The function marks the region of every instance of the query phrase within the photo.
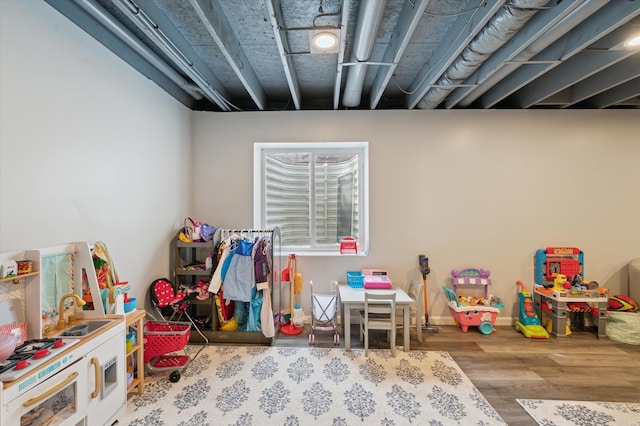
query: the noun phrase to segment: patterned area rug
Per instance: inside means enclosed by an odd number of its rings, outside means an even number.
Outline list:
[[[362,350],[347,352],[342,349],[316,348],[290,348],[255,346],[208,346],[186,367],[178,383],[170,383],[167,371],[150,376],[143,395],[130,397],[125,415],[119,422],[125,425],[165,425],[169,426],[232,425],[240,426],[261,425],[409,425],[506,425],[503,420],[446,352],[412,351],[408,353],[397,351],[394,359],[389,350],[370,350],[366,359]]]
[[[583,426],[592,425],[605,426],[609,425],[632,426],[640,426],[640,404],[634,403],[599,402],[577,401],[547,400],[517,399],[518,402],[525,410],[539,425],[548,426]]]

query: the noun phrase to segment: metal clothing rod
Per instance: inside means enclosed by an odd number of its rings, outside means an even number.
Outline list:
[[[271,233],[275,231],[272,229],[267,230],[247,229],[230,229],[222,228],[222,230],[226,232],[237,233],[245,232],[258,233]]]

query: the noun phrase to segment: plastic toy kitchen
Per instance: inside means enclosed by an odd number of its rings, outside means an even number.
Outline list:
[[[24,263],[30,266],[11,274],[2,274],[0,285],[0,421],[1,426],[56,425],[111,425],[126,405],[125,332],[125,315],[107,314],[109,307],[102,303],[89,245],[84,241],[54,247],[1,254],[0,259],[1,266]],[[114,299],[118,291],[126,288],[109,290],[105,300]]]

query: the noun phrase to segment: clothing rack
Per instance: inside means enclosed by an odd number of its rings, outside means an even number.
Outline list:
[[[224,228],[220,227],[216,229],[213,238],[213,242],[216,246],[222,239],[229,238],[234,234],[240,234],[241,236],[245,234],[249,234],[253,236],[257,235],[260,236],[271,234],[272,235],[272,239],[276,239],[280,240],[280,231],[278,227],[275,227],[271,229],[258,229],[244,228],[240,229]]]
[[[218,227],[214,233],[212,240],[213,246],[217,247],[222,241],[237,235],[241,237],[245,236],[249,238],[260,237],[267,237],[270,239],[271,251],[271,271],[270,275],[271,287],[271,304],[274,315],[274,324],[276,327],[276,334],[273,338],[267,339],[259,332],[248,331],[246,332],[233,332],[217,331],[213,333],[215,335],[212,341],[220,341],[242,343],[257,343],[262,344],[266,343],[273,344],[277,335],[278,326],[277,315],[281,310],[280,295],[281,280],[280,273],[282,269],[281,238],[280,229],[276,227],[269,229],[239,228],[228,228]]]

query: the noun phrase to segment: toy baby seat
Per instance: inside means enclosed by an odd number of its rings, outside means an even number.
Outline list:
[[[456,293],[444,285],[443,288],[449,299],[448,305],[451,313],[457,325],[461,328],[463,332],[467,332],[469,326],[478,326],[480,332],[486,335],[490,334],[494,332],[494,325],[499,309],[494,307],[481,305],[471,306],[461,306]]]

